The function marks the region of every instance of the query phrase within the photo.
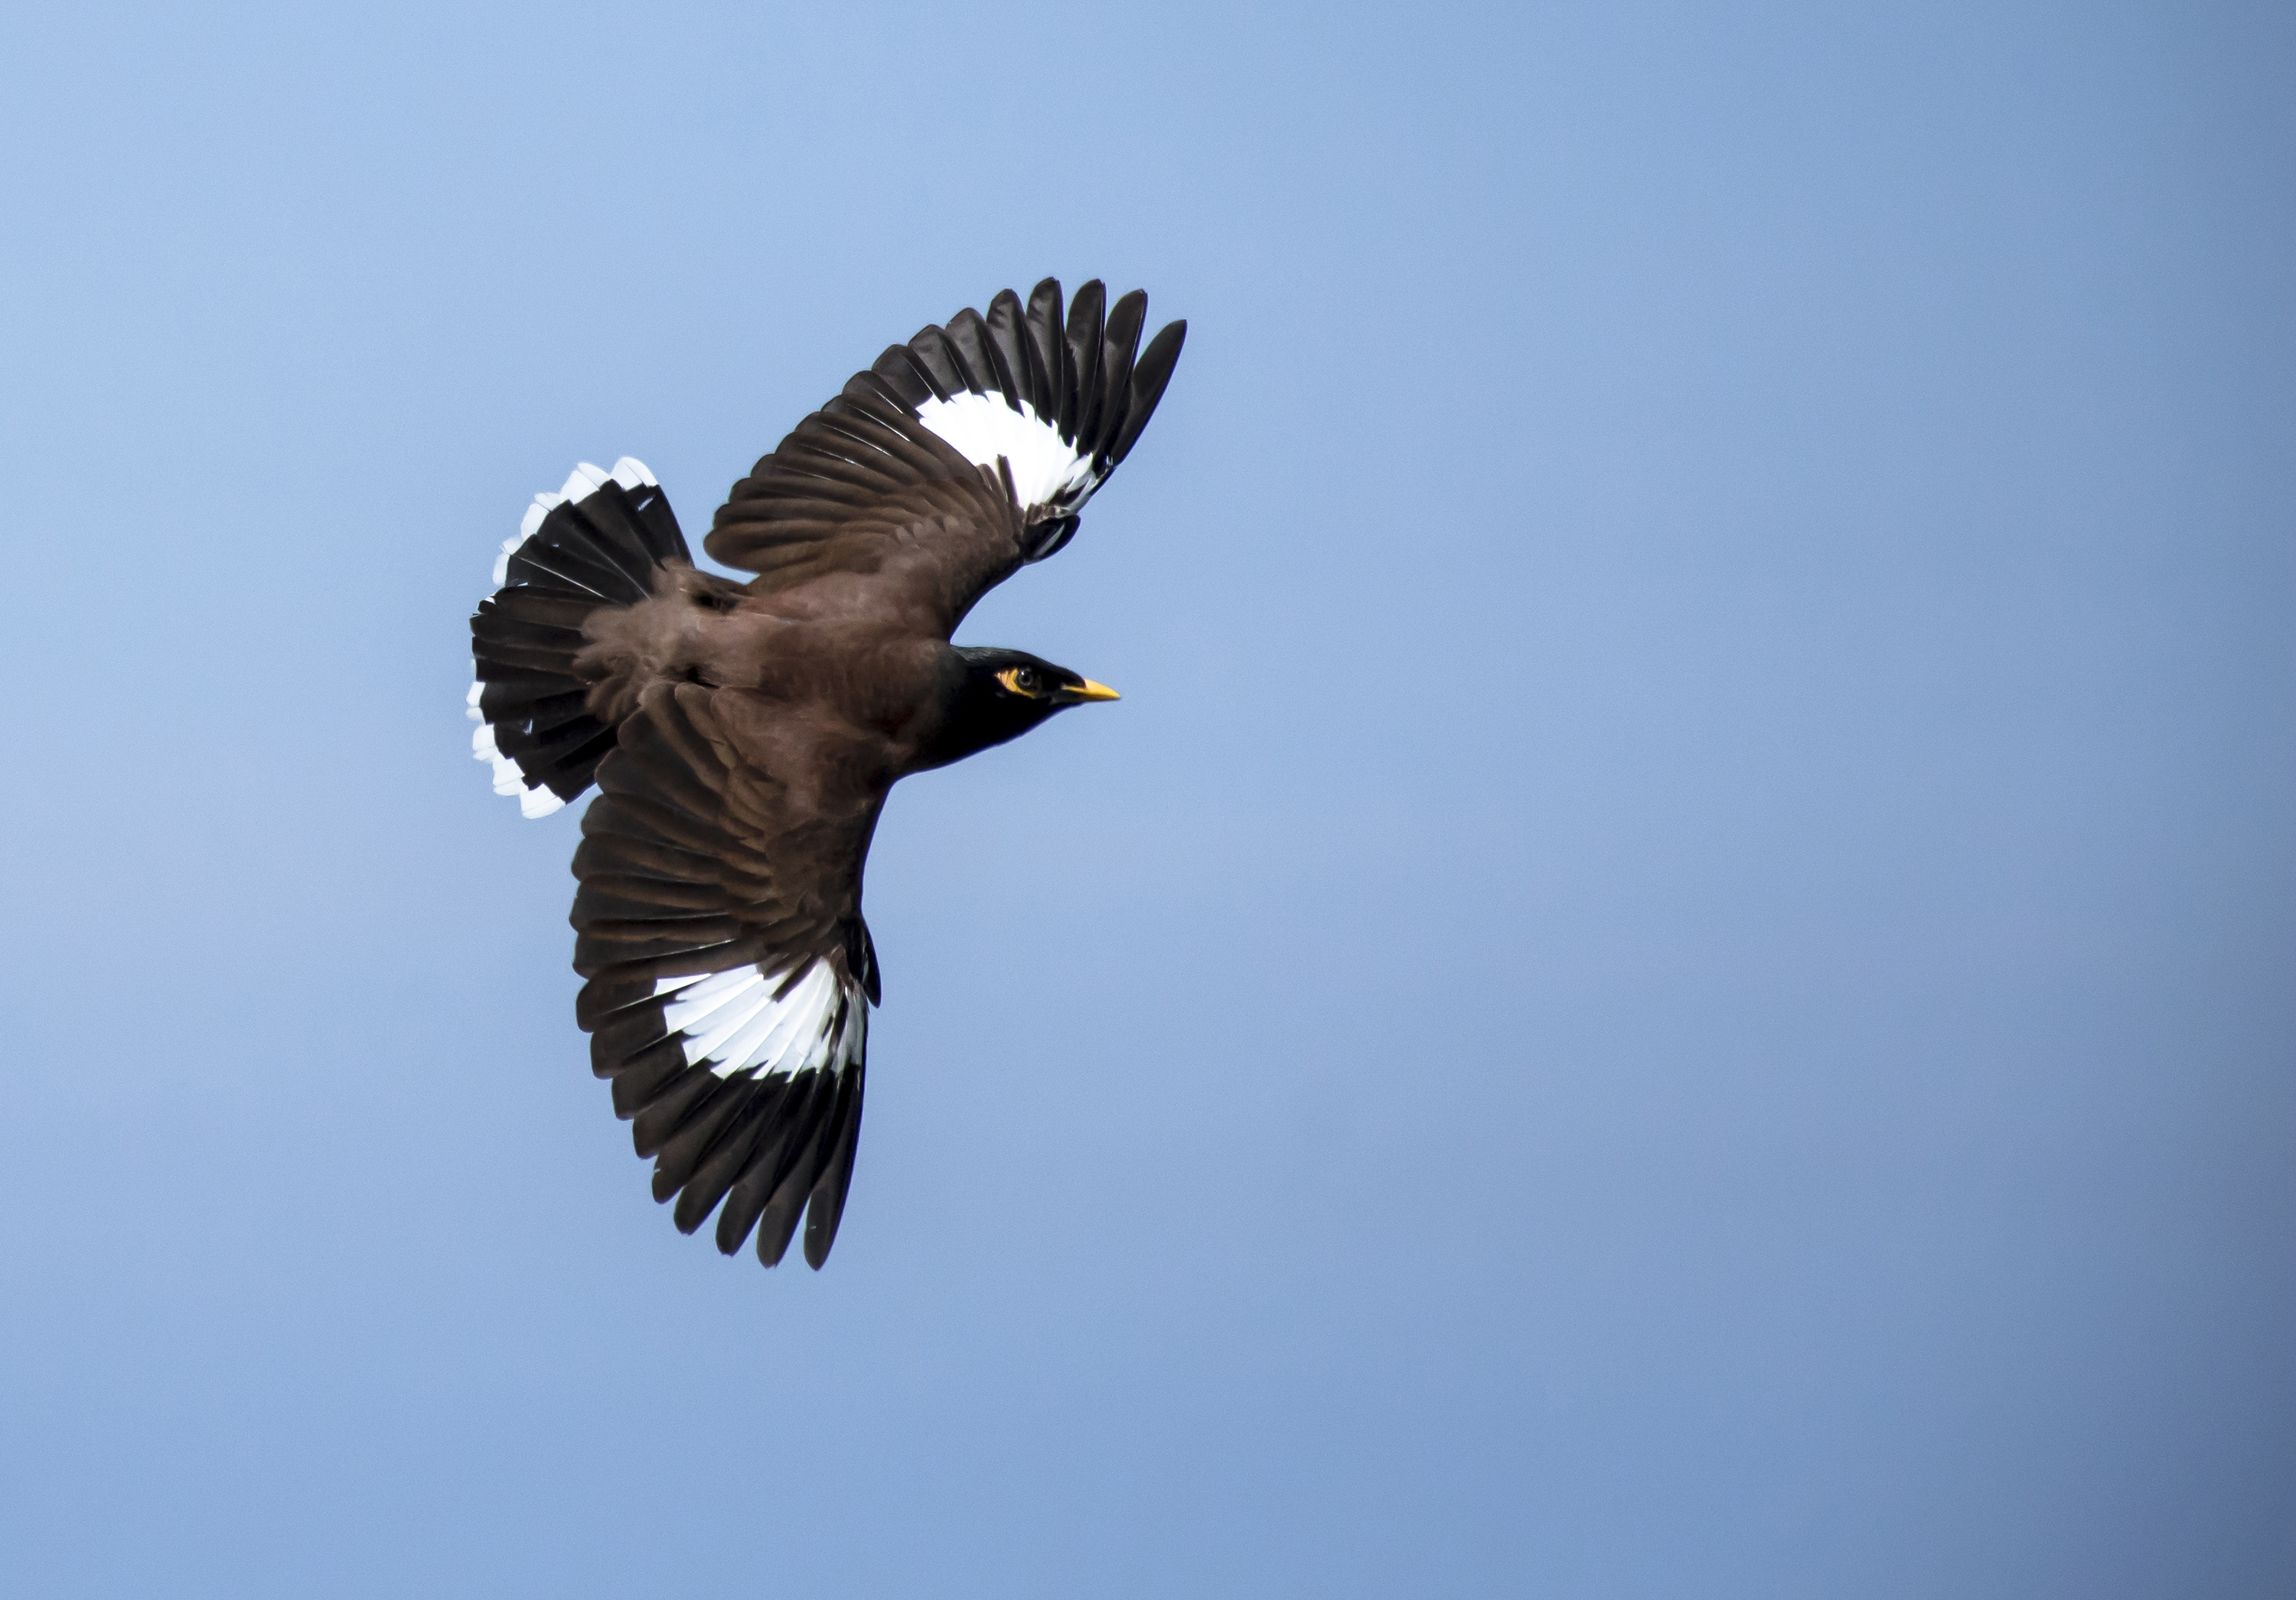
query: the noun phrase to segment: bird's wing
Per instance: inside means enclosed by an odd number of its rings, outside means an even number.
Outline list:
[[[1022,564],[1048,557],[1072,537],[1082,505],[1128,454],[1158,404],[1184,342],[1185,323],[1168,324],[1140,351],[1147,296],[1136,290],[1106,309],[1101,283],[1086,283],[1063,316],[1060,284],[1046,278],[1024,306],[1011,289],[998,293],[985,317],[971,308],[887,351],[758,463],[717,513],[704,547],[715,560],[758,574],[753,594],[793,590],[834,574],[856,575],[891,605],[915,608],[947,636],[978,598]]]
[[[646,691],[596,772],[601,793],[586,812],[573,871],[580,882],[570,919],[578,933],[575,969],[587,981],[578,1003],[578,1021],[593,1034],[594,1070],[611,1080],[617,1113],[633,1120],[637,1153],[656,1159],[655,1198],[678,1197],[674,1220],[690,1234],[724,1201],[715,1233],[719,1250],[731,1255],[756,1227],[760,1260],[776,1265],[804,1213],[806,1259],[818,1268],[833,1243],[852,1168],[862,1110],[868,1006],[879,994],[873,953],[859,914],[861,868],[883,793],[827,800],[777,781],[763,765],[745,692],[660,683]]]

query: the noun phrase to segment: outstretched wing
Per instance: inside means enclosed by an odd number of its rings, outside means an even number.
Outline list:
[[[1160,399],[1185,341],[1185,322],[1168,324],[1139,352],[1147,296],[1136,290],[1105,310],[1101,283],[1086,283],[1063,316],[1060,284],[1048,277],[1033,291],[1026,308],[1010,289],[996,296],[986,317],[971,308],[891,348],[758,463],[717,513],[704,548],[718,562],[758,574],[753,594],[794,589],[832,574],[859,574],[896,604],[922,608],[946,637],[978,598],[1022,564],[1052,555],[1075,534],[1081,507],[1131,449]]]
[[[655,1159],[655,1198],[676,1196],[676,1226],[691,1234],[719,1206],[716,1243],[731,1255],[756,1227],[758,1259],[777,1265],[804,1214],[806,1259],[817,1269],[832,1245],[851,1173],[862,1110],[868,1006],[879,997],[873,954],[859,911],[861,869],[883,793],[796,798],[754,759],[742,691],[659,683],[646,692],[596,771],[600,794],[586,813],[574,866],[579,1023],[593,1034],[594,1071],[611,1081],[616,1112],[632,1120],[637,1153]]]

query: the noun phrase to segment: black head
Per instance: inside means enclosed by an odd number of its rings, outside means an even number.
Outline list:
[[[1119,699],[1116,692],[1026,652],[1003,649],[960,647],[955,652],[963,665],[963,677],[927,764],[938,767],[1021,735],[1070,706]]]

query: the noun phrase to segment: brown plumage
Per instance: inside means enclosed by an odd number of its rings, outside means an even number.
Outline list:
[[[654,1192],[689,1233],[717,1210],[718,1248],[731,1254],[755,1227],[760,1259],[776,1264],[803,1216],[808,1261],[819,1268],[834,1240],[852,1168],[865,1086],[866,1012],[882,996],[861,901],[867,845],[893,783],[1021,734],[1062,709],[1113,693],[1024,652],[956,648],[951,634],[988,589],[1072,537],[1080,507],[1137,439],[1178,357],[1185,324],[1168,324],[1135,360],[1146,297],[1135,291],[1103,312],[1099,283],[1086,284],[1063,318],[1059,284],[1046,279],[1023,305],[1011,291],[890,349],[735,484],[704,546],[713,559],[757,574],[747,585],[696,570],[660,488],[638,463],[579,470],[562,496],[541,496],[473,620],[475,750],[531,816],[597,788],[574,860],[578,1018],[641,1154],[655,1158]]]

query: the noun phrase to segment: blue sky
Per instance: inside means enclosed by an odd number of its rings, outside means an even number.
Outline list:
[[[656,7],[477,6],[346,14],[83,8],[14,17],[0,135],[0,435],[12,461],[9,903],[0,941],[10,1155],[0,1177],[0,1547],[27,1595],[2266,1596],[2296,1584],[2296,29],[2269,7]],[[830,1269],[764,1274],[670,1229],[572,1024],[568,814],[523,823],[467,756],[465,619],[523,503],[580,459],[644,458],[694,531],[750,463],[890,341],[1044,274],[1142,286],[1192,334],[1157,421],[1064,554],[991,595],[959,636],[1029,649],[1120,687],[1127,699],[898,791],[873,854],[868,910],[886,974],[857,1179]]]

